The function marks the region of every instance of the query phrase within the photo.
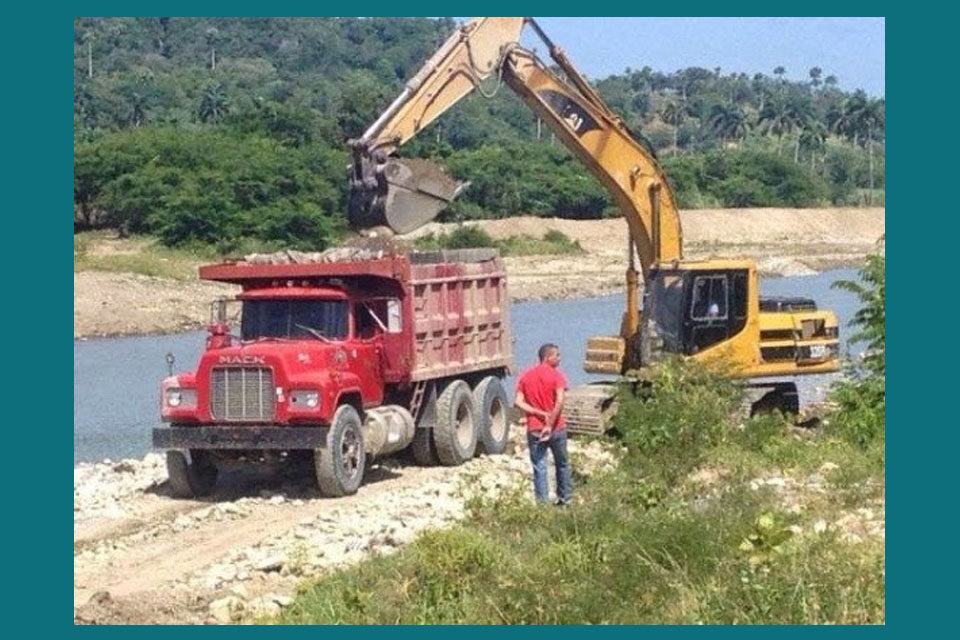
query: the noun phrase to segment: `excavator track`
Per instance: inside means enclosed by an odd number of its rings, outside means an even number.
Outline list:
[[[576,386],[569,389],[565,396],[563,412],[566,418],[566,427],[569,433],[576,435],[603,435],[611,426],[613,417],[617,409],[616,397],[618,388],[614,382],[603,382]]]

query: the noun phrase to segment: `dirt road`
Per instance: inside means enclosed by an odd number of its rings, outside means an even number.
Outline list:
[[[307,469],[287,469],[287,473],[234,470],[222,478],[216,494],[202,501],[173,500],[167,491],[164,458],[154,453],[140,460],[82,465],[75,470],[74,579],[75,622],[87,624],[143,623],[226,623],[278,612],[304,578],[354,563],[374,553],[393,553],[425,529],[446,526],[465,515],[465,501],[476,491],[488,496],[516,488],[529,492],[529,467],[519,428],[514,428],[508,454],[476,458],[461,467],[419,467],[403,460],[387,460],[370,471],[358,495],[340,499],[320,499]],[[612,453],[600,443],[571,442],[571,454],[578,470],[590,474],[614,462]]]
[[[885,228],[884,209],[833,209],[782,209],[694,210],[681,212],[685,252],[687,258],[728,257],[747,257],[755,259],[762,275],[804,275],[829,268],[858,264],[876,245]],[[194,280],[177,281],[125,273],[86,271],[75,274],[74,337],[169,332],[200,327],[208,320],[210,299],[235,292],[233,287]],[[525,234],[540,238],[548,229],[557,229],[582,245],[584,255],[510,257],[506,259],[514,300],[569,298],[621,291],[625,266],[626,224],[622,219],[580,221],[551,218],[522,217],[474,222],[496,238]],[[449,231],[454,225],[431,224],[412,235]],[[116,250],[103,243],[93,249],[108,252]]]

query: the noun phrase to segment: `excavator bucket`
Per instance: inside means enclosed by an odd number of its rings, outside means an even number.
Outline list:
[[[366,229],[384,225],[397,234],[408,233],[433,220],[465,187],[467,183],[458,183],[437,164],[421,159],[371,158],[365,154],[357,154],[353,167],[348,212],[350,224],[354,229]]]

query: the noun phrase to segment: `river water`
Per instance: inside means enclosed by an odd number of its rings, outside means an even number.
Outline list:
[[[74,463],[143,456],[150,448],[151,429],[159,424],[159,382],[168,372],[165,356],[169,352],[176,357],[175,370],[190,370],[196,362],[205,344],[206,331],[193,331],[171,335],[83,339],[74,341]],[[624,295],[551,301],[514,303],[512,313],[516,363],[519,371],[535,362],[538,346],[546,341],[560,345],[562,360],[561,366],[572,385],[604,378],[583,372],[581,366],[587,340],[592,335],[616,334],[624,305]],[[856,279],[856,269],[838,269],[815,275],[761,279],[761,295],[807,296],[817,301],[819,307],[835,310],[841,323],[841,341],[851,331],[846,324],[858,307],[856,296],[830,287],[837,279]],[[798,381],[802,404],[820,399],[833,376],[807,376]]]

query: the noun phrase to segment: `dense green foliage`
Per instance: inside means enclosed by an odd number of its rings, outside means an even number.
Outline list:
[[[169,127],[144,128],[75,145],[75,196],[84,215],[93,215],[94,210],[103,210],[103,222],[128,232],[157,234],[168,246],[192,242],[217,243],[227,250],[245,237],[256,237],[288,246],[310,249],[324,247],[332,231],[342,224],[343,192],[327,177],[347,162],[344,152],[320,146],[292,147],[262,133],[239,134],[231,131],[204,130],[187,133]]]
[[[265,18],[160,18],[76,18],[74,22],[75,229],[109,227],[157,234],[167,245],[217,242],[229,247],[247,238],[314,248],[331,241],[344,215],[348,140],[361,132],[390,102],[405,82],[455,27],[453,19]],[[730,74],[693,67],[668,74],[644,68],[598,80],[595,85],[628,125],[651,143],[665,163],[682,207],[883,203],[884,101],[838,90],[836,78],[811,68],[809,83],[788,82],[778,76]],[[606,192],[515,96],[504,88],[490,99],[476,94],[466,99],[402,149],[402,154],[436,158],[472,185],[444,215],[451,220],[528,214],[589,218],[617,214]]]

